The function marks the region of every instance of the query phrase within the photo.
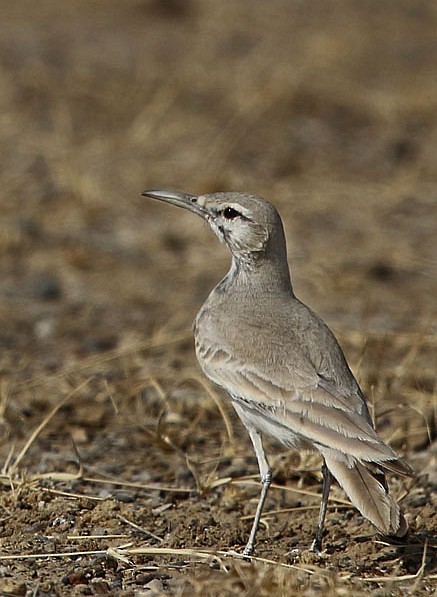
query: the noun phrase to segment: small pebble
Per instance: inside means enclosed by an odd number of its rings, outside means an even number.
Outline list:
[[[135,497],[132,493],[120,491],[121,492],[114,493],[114,497],[115,499],[124,503],[132,503],[135,501]]]
[[[35,297],[40,299],[47,300],[55,300],[60,298],[61,294],[61,286],[59,280],[54,276],[50,274],[42,274],[34,280],[33,287],[33,292]]]

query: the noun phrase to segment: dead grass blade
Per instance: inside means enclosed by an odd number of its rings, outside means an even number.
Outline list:
[[[158,418],[157,428],[156,432],[159,438],[163,443],[169,447],[184,460],[186,464],[188,469],[192,475],[196,484],[197,491],[201,494],[203,491],[203,486],[201,482],[200,477],[194,465],[187,454],[172,441],[170,437],[166,434],[162,433],[161,429],[161,425],[162,417],[164,413]]]
[[[221,552],[213,551],[189,549],[190,548],[169,548],[147,547],[135,547],[133,548],[117,548],[116,551],[123,556],[148,555],[171,555],[181,557],[198,558],[202,560],[219,563],[222,568],[225,569],[224,564],[218,555],[223,555]]]
[[[229,558],[246,561],[249,563],[248,557],[231,551],[211,550],[199,550],[183,548],[139,547],[132,547],[131,543],[118,547],[111,547],[105,550],[76,551],[45,553],[21,554],[0,555],[0,561],[33,560],[56,558],[64,558],[93,555],[91,556],[103,555],[117,559],[130,566],[135,566],[130,557],[140,555],[173,556],[188,558],[195,558],[212,563],[218,563],[224,572],[228,571],[222,559]],[[311,575],[315,572],[307,568],[259,557],[251,556],[250,562],[258,562],[272,566],[300,571]],[[70,536],[71,540],[94,538],[90,536]],[[106,540],[109,536],[101,536]]]
[[[287,513],[299,511],[319,510],[321,506],[317,505],[312,506],[302,506],[272,510],[263,512],[262,519],[274,516],[278,514],[282,514]],[[332,505],[328,506],[328,509],[349,508],[349,505],[335,504],[337,505]],[[254,515],[248,515],[241,517],[242,521],[248,520],[252,520],[254,517]]]
[[[8,474],[7,471],[9,470],[11,461],[15,450],[15,445],[16,444],[12,443],[9,450],[8,454],[2,468],[1,476],[6,477],[8,478]]]
[[[57,481],[67,482],[77,480],[83,476],[84,466],[76,445],[72,437],[71,438],[73,448],[79,463],[78,471],[75,473],[57,472],[41,473],[35,474],[31,476],[31,480],[43,480],[47,479]]]
[[[119,416],[120,412],[120,411],[117,404],[115,400],[107,379],[105,379],[104,383],[110,400],[114,410],[115,415]]]
[[[5,421],[5,413],[10,400],[11,394],[10,385],[5,381],[0,382],[0,421]]]
[[[155,548],[140,547],[132,548],[129,543],[127,546],[115,547],[111,547],[105,550],[75,551],[46,553],[18,554],[4,555],[0,556],[0,561],[28,560],[37,559],[57,558],[93,555],[104,555],[118,559],[129,565],[134,565],[128,556],[141,555],[171,555],[181,557],[196,557],[203,560],[212,561],[221,561],[215,552],[210,552],[187,549]]]
[[[156,428],[156,437],[165,445],[170,448],[184,460],[195,481],[198,493],[203,493],[203,486],[201,482],[200,477],[194,464],[189,457],[180,447],[175,444],[167,434],[162,431],[162,420],[165,413],[162,411],[158,418]],[[164,404],[168,407],[168,398],[166,393],[159,382],[153,377],[150,380],[150,385],[153,387]]]
[[[242,485],[250,485],[259,486],[259,481],[256,481],[259,475],[255,475],[251,476],[248,476],[236,478],[228,477],[218,479],[210,484],[211,489],[229,484]],[[269,489],[277,489],[317,498],[320,499],[322,496],[318,493],[293,487],[279,485],[272,483]],[[341,505],[349,507],[353,507],[349,501],[334,497],[330,497],[329,500]]]
[[[307,568],[301,567],[296,565],[279,562],[265,558],[254,556],[250,556],[250,561],[259,562],[271,565],[282,568],[297,570],[303,572],[305,572],[311,575],[314,574],[314,571]],[[230,557],[245,561],[248,559],[247,556],[233,552],[219,551],[217,553],[226,557]]]
[[[246,561],[248,560],[247,556],[230,551],[214,550],[198,550],[183,548],[171,548],[139,547],[126,549],[118,548],[117,551],[122,555],[134,556],[135,555],[170,555],[192,557],[219,562],[225,569],[221,558],[231,558]],[[264,558],[251,556],[249,561],[259,562],[283,568],[298,570],[311,574],[314,572],[309,569]]]
[[[22,554],[0,555],[0,561],[28,560],[34,560],[52,558],[60,558],[81,556],[94,555],[107,555],[107,550],[93,550],[89,551],[80,551],[64,552],[44,553]]]
[[[28,488],[34,491],[43,492],[55,495],[57,495],[73,499],[84,499],[94,501],[106,501],[107,498],[104,497],[92,496],[85,494],[79,494],[71,492],[63,491],[45,487],[40,486],[36,487],[31,486]]]
[[[89,540],[91,539],[95,540],[104,539],[102,540],[111,539],[125,539],[129,538],[129,535],[123,534],[110,534],[106,535],[68,535],[66,539],[73,541]]]
[[[417,584],[423,576],[426,566],[426,558],[428,543],[427,539],[425,541],[422,556],[421,564],[419,568],[415,574],[411,574],[396,576],[370,577],[359,577],[359,580],[367,582],[377,582],[381,583],[388,582],[403,582],[412,580],[416,580],[414,587],[410,592],[410,594],[414,595],[417,588]]]
[[[32,433],[12,464],[8,467],[7,474],[11,476],[17,469],[20,463],[30,448],[32,444],[55,415],[70,399],[88,384],[92,380],[88,379],[82,383],[71,391],[63,400],[61,400],[35,429]]]
[[[150,532],[122,516],[121,515],[117,515],[117,519],[118,518],[136,530],[160,542],[164,541],[163,540],[162,538]]]
[[[81,481],[88,482],[98,484],[111,484],[123,487],[128,487],[149,490],[160,491],[164,492],[187,493],[191,493],[194,491],[193,488],[182,488],[165,486],[121,481],[122,480],[116,479],[112,479],[93,477],[83,477]]]

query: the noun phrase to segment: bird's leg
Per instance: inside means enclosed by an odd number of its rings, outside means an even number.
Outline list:
[[[326,464],[323,460],[322,471],[323,478],[322,487],[322,496],[317,527],[315,537],[311,546],[311,551],[318,553],[321,553],[322,549],[322,538],[324,529],[324,525],[330,489],[332,483],[333,477]]]
[[[258,432],[252,429],[248,429],[249,434],[254,447],[259,466],[262,488],[255,515],[249,538],[243,553],[245,556],[249,556],[254,552],[255,539],[269,487],[272,480],[272,471],[264,451],[261,436]]]

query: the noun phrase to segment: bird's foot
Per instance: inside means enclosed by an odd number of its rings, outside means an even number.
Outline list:
[[[309,550],[315,553],[321,553],[322,549],[322,543],[320,539],[316,537],[313,541]]]
[[[327,556],[326,552],[322,551],[320,544],[314,545],[314,540],[309,549],[297,547],[295,547],[287,551],[285,555],[295,559],[297,561],[307,562],[307,561],[311,562],[314,561],[314,555],[318,559],[324,558]]]
[[[319,537],[315,537],[311,545],[310,550],[313,553],[319,556],[320,557],[324,557],[325,554],[323,553],[322,546],[322,541]]]
[[[243,554],[244,558],[248,560],[250,560],[251,556],[253,555],[254,549],[254,545],[250,542],[249,542],[244,549]]]
[[[245,549],[242,553],[238,552],[235,550],[230,550],[226,552],[226,555],[232,557],[245,560],[245,561],[249,561],[251,560],[251,556],[253,552],[253,548],[251,552],[247,552],[245,547]]]

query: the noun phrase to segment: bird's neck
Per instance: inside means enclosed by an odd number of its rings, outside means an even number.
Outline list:
[[[253,297],[268,294],[281,293],[285,292],[294,296],[287,260],[271,257],[267,259],[263,257],[251,259],[243,259],[233,256],[231,267],[227,274],[217,287],[217,291],[237,292],[243,294],[247,294]]]

